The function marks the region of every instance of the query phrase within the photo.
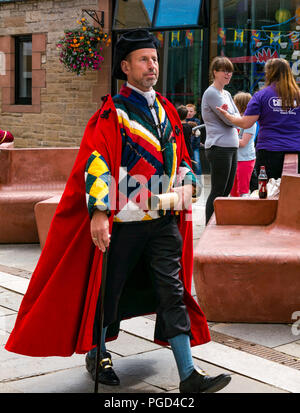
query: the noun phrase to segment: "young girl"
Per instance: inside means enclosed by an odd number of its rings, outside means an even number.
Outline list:
[[[255,152],[254,139],[256,135],[256,122],[253,126],[248,129],[239,129],[239,139],[238,158],[237,169],[235,178],[234,183],[230,195],[234,197],[241,197],[249,195],[249,189],[251,176],[254,168],[256,155]],[[242,117],[246,109],[248,103],[252,97],[250,93],[240,92],[234,96],[234,102],[239,111]]]

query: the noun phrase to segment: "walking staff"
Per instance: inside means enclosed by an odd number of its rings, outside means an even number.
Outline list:
[[[107,269],[107,261],[108,249],[107,247],[104,253],[103,252],[102,272],[102,276],[100,290],[100,296],[101,298],[99,316],[99,325],[97,345],[96,361],[95,370],[96,368],[94,393],[98,393],[99,374],[100,366],[100,356],[102,336],[103,327],[104,311],[104,301],[106,281]]]

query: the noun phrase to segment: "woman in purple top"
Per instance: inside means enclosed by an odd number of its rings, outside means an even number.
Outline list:
[[[226,118],[239,127],[246,129],[250,127],[258,120],[259,126],[259,130],[256,147],[257,154],[256,167],[258,173],[261,165],[265,165],[268,178],[280,178],[282,173],[284,157],[284,153],[296,153],[300,154],[300,90],[294,78],[289,63],[284,59],[278,58],[268,60],[265,66],[266,87],[261,90],[256,92],[248,104],[243,117],[231,115],[221,107],[217,108]]]

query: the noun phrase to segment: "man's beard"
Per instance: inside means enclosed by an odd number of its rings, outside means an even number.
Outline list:
[[[157,84],[158,79],[158,75],[157,72],[150,72],[152,73],[156,76],[155,77],[147,79],[146,77],[142,77],[137,83],[141,86],[145,88],[150,88]]]
[[[156,84],[158,80],[157,76],[156,78],[150,79],[146,80],[148,79],[143,79],[142,82],[143,86],[146,87],[153,87],[155,84],[156,86]]]

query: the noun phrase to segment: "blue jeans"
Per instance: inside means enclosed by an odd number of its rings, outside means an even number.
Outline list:
[[[201,164],[200,159],[200,148],[197,148],[193,150],[193,159],[195,163],[193,164],[193,168],[196,175],[198,176],[202,174]]]

